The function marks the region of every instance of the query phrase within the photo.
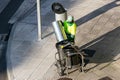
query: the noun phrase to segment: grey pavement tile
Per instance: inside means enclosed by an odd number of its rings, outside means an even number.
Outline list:
[[[15,20],[17,20],[21,17],[27,12],[35,5],[36,1],[37,0],[25,0],[16,12],[12,17],[10,21],[8,22],[13,23],[17,21]]]
[[[26,17],[25,18],[21,20],[21,22],[31,24],[37,25],[37,10],[36,9]],[[43,20],[44,20],[44,19],[43,18]]]
[[[101,70],[97,69],[92,72],[94,73],[100,78],[105,77],[103,76],[108,76],[108,74],[107,74]]]
[[[20,40],[25,41],[23,40],[30,41],[35,41],[37,37],[36,33],[37,35],[37,29],[36,31],[37,26],[35,25],[28,24],[24,23],[18,23],[18,26],[16,26],[21,28],[20,30],[18,27],[19,31],[14,33],[13,39],[16,40]],[[17,28],[16,27],[16,29],[17,29]],[[24,36],[23,37],[23,35],[24,35]]]
[[[81,74],[75,79],[77,80],[81,80],[79,79],[86,80],[97,80],[99,77],[95,74],[92,72],[88,73]]]

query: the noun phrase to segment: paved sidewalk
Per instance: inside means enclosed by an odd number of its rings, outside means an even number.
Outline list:
[[[87,73],[83,73],[76,71],[72,73],[67,76],[75,80],[98,80],[103,77],[107,76],[114,80],[119,80],[120,76],[119,77],[120,71],[120,59],[119,61],[120,53],[120,45],[119,47],[120,39],[119,40],[120,32],[120,22],[120,15],[119,17],[120,11],[120,1],[110,0],[82,0],[84,1],[78,0],[69,0],[68,2],[64,0],[60,0],[61,3],[67,8],[68,12],[68,14],[73,15],[78,26],[77,30],[76,39],[76,44],[80,47],[85,48],[96,51],[95,55],[91,58],[90,59],[90,63],[86,65],[85,70],[86,68]],[[56,41],[55,36],[53,33],[53,29],[51,24],[54,19],[54,14],[50,9],[51,4],[55,1],[58,1],[56,0],[49,1],[45,0],[47,1],[43,1],[42,8],[42,32],[43,38],[41,41],[37,41],[37,21],[36,10],[35,10],[28,16],[22,20],[18,21],[14,26],[9,41],[7,53],[7,62],[9,79],[12,80],[56,80],[61,77],[57,74],[57,72],[55,66],[53,65],[55,60],[54,56],[56,51],[55,46]]]

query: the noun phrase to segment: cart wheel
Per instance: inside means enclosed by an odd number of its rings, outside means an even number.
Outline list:
[[[66,75],[64,73],[64,70],[61,70],[59,73],[60,76]]]
[[[59,62],[58,60],[55,64],[55,65],[57,69],[57,73],[61,76],[65,75],[64,74],[64,69],[61,69]]]

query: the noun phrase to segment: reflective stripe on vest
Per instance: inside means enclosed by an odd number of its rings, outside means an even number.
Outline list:
[[[68,34],[70,34],[75,35],[76,33],[76,24],[74,23],[71,25],[67,24],[67,30]]]

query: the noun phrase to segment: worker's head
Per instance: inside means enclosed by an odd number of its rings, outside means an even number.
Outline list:
[[[68,22],[72,22],[73,20],[73,16],[69,15],[71,16],[68,16],[67,20]]]

